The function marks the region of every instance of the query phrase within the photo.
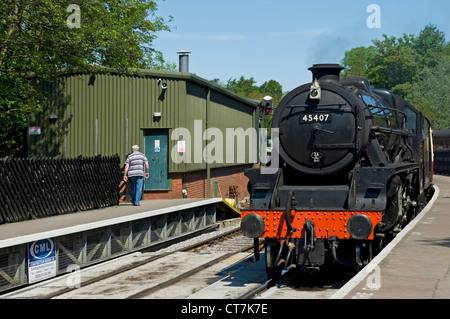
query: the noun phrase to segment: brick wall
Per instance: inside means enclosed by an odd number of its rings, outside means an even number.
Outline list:
[[[244,174],[245,169],[253,167],[250,165],[242,165],[240,166],[235,166],[227,168],[222,168],[214,169],[211,173],[211,196],[215,195],[214,194],[214,182],[217,182],[218,186],[218,197],[224,198],[229,197],[230,186],[234,186],[234,185],[238,187],[238,199],[243,201],[244,197],[250,196],[247,190],[248,178]],[[206,185],[206,179],[205,182]]]
[[[171,175],[172,179],[172,191],[148,191],[144,192],[144,199],[162,199],[183,198],[182,188],[186,189],[187,193],[187,198],[207,198],[207,173],[206,170],[191,172],[183,173],[175,173]],[[244,198],[249,196],[247,189],[248,178],[244,174],[245,169],[253,167],[251,164],[237,166],[211,169],[210,184],[210,197],[214,197],[214,185],[217,181],[218,189],[218,197],[225,198],[229,196],[229,187],[234,185],[238,187],[239,200],[243,200]]]
[[[171,174],[172,180],[172,190],[168,191],[145,191],[143,195],[143,199],[145,200],[150,199],[167,199],[182,198],[182,173],[173,173]]]

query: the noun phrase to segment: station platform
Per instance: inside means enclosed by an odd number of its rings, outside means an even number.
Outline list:
[[[434,181],[436,192],[429,204],[424,209],[388,246],[351,280],[330,298],[335,299],[450,299],[450,176],[434,175]]]
[[[216,226],[218,214],[223,214],[223,202],[222,198],[212,198],[210,199],[189,199],[147,200],[141,201],[140,206],[125,203],[115,206],[38,219],[0,225],[0,292],[8,289],[33,283],[44,279],[71,271],[75,268],[80,268],[128,253],[155,245]]]
[[[130,203],[124,203],[117,206],[113,206],[104,208],[48,217],[44,218],[0,225],[0,248],[16,245],[45,238],[55,237],[88,230],[140,219],[193,207],[222,202],[221,198],[213,199],[181,199],[159,200],[145,200],[140,202],[141,206],[134,206]]]

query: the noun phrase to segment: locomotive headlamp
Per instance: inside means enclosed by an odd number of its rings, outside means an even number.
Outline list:
[[[321,96],[321,89],[319,83],[319,82],[316,78],[310,88],[310,94],[309,98],[315,100],[320,100]]]
[[[252,213],[247,215],[242,219],[241,224],[241,228],[244,235],[250,238],[258,238],[264,231],[265,226],[263,218],[260,215]]]
[[[349,218],[347,225],[347,229],[349,233],[352,238],[361,240],[364,239],[368,238],[372,232],[373,228],[373,225],[369,217],[365,215],[361,214],[356,214]]]

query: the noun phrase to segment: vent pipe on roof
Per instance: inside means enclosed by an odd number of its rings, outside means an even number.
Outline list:
[[[177,52],[179,55],[179,72],[182,72],[189,73],[189,53],[191,53],[191,52],[184,50]]]

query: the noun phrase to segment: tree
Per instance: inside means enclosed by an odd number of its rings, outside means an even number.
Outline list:
[[[260,92],[268,95],[272,97],[273,103],[275,105],[277,105],[283,96],[282,87],[280,83],[274,80],[269,80],[259,87]]]
[[[431,120],[433,129],[450,128],[450,93],[450,81],[448,77],[450,70],[450,43],[446,41],[445,34],[434,25],[427,25],[418,36],[405,34],[401,37],[397,38],[384,35],[382,40],[373,40],[373,46],[355,48],[346,52],[342,62],[345,67],[345,76],[355,75],[366,76],[375,87],[388,89],[406,98],[417,108],[421,111]]]
[[[445,34],[440,31],[436,26],[428,25],[420,32],[419,36],[405,34],[398,38],[384,34],[382,40],[377,39],[372,41],[373,45],[368,47],[358,47],[346,52],[342,62],[345,68],[344,75],[349,76],[357,75],[367,77],[371,83],[376,87],[389,89],[405,98],[411,94],[414,82],[418,80],[419,73],[426,67],[434,67],[442,57],[450,53],[450,48],[445,39]]]
[[[416,108],[420,109],[424,114],[432,123],[433,129],[446,129],[450,128],[450,77],[447,75],[450,74],[450,56],[442,59],[433,67],[427,67],[419,73],[418,80],[412,85],[412,91],[410,98],[413,102]]]
[[[369,66],[368,77],[371,83],[376,87],[383,88],[387,88],[404,97],[410,93],[412,82],[415,81],[421,69],[421,65],[419,59],[419,55],[412,46],[414,36],[404,34],[402,38],[389,37],[384,34],[384,40],[375,40],[373,41],[377,54],[369,60]]]
[[[244,76],[241,76],[238,81],[236,78],[232,79],[230,78],[227,83],[226,88],[231,91],[235,92],[235,93],[248,98],[254,98],[256,99],[260,93],[259,87],[255,86],[256,82],[254,78],[252,77],[248,79],[245,79]]]
[[[274,80],[270,80],[265,82],[260,86],[256,86],[256,81],[253,77],[246,79],[243,75],[238,79],[234,78],[230,78],[226,84],[225,88],[240,95],[244,97],[261,100],[265,96],[270,95],[272,98],[275,107],[281,99],[283,95],[282,87],[280,83]],[[220,79],[214,79],[213,82],[216,83],[220,83]]]
[[[448,49],[449,47],[446,42],[444,33],[439,31],[437,27],[432,25],[428,25],[421,31],[418,37],[412,40],[412,47],[419,56],[419,61],[423,66],[428,67],[435,67],[440,61],[442,56],[444,56],[449,53]]]
[[[173,68],[173,65],[166,63],[159,52],[152,47],[152,42],[156,37],[156,32],[164,30],[170,31],[169,22],[155,15],[157,8],[156,2],[148,0],[113,1],[89,0],[4,0],[0,9],[0,91],[0,156],[20,154],[24,141],[24,131],[27,125],[27,115],[41,107],[46,98],[33,86],[33,79],[54,77],[58,72],[74,70],[87,72],[91,65],[101,65],[115,68],[128,72],[128,68]]]
[[[345,55],[341,62],[341,63],[345,68],[343,72],[343,76],[355,76],[368,77],[368,65],[370,60],[373,59],[376,53],[376,48],[373,46],[366,47],[362,46],[360,47],[354,48],[350,50],[345,52]]]
[[[281,84],[275,80],[271,80],[264,82],[261,86],[257,86],[255,81],[253,77],[247,79],[243,76],[241,76],[238,81],[236,78],[228,80],[226,87],[227,89],[245,97],[258,100],[262,100],[266,96],[268,95],[272,97],[272,103],[273,107],[276,107],[283,97],[283,93]],[[272,115],[264,116],[264,127],[268,129],[268,138],[271,139],[271,127]],[[219,83],[219,79],[215,79],[214,82]]]

